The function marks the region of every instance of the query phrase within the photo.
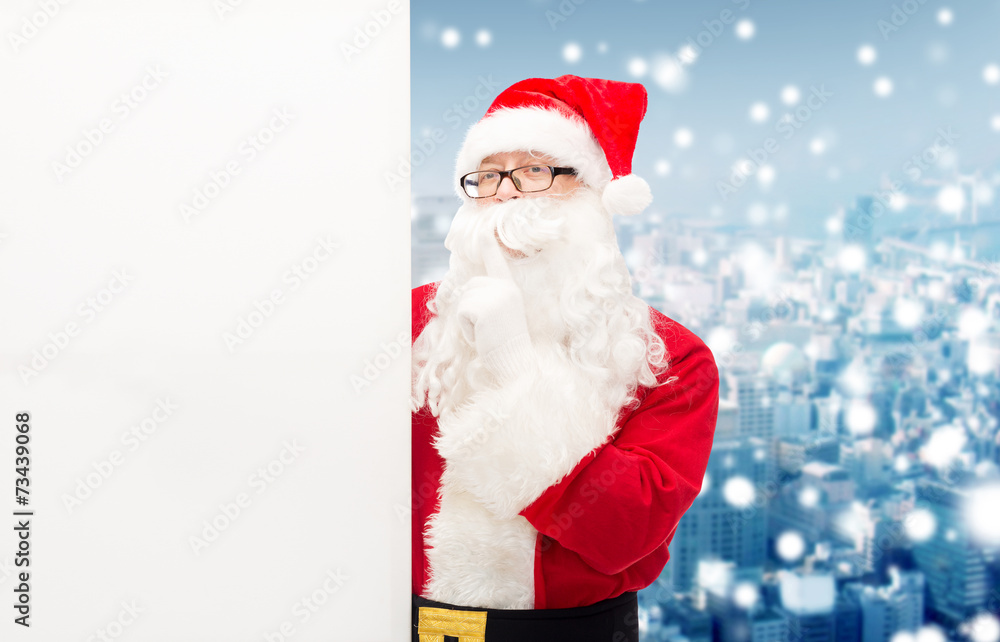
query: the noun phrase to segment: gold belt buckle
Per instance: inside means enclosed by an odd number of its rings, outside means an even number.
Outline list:
[[[486,625],[487,611],[479,611],[457,610],[432,607],[419,607],[418,616],[418,638],[420,642],[444,642],[445,635],[459,638],[459,642],[484,642]]]

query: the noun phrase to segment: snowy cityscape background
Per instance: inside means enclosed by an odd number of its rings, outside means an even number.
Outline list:
[[[639,593],[643,641],[999,642],[1000,608],[1000,233],[1000,38],[1000,2],[844,1],[835,3],[743,0],[692,3],[513,0],[504,4],[414,3],[412,7],[412,149],[385,172],[390,188],[399,176],[412,177],[413,286],[441,279],[449,257],[442,243],[459,202],[452,186],[452,164],[466,129],[479,119],[497,93],[519,79],[567,74],[644,83],[650,97],[632,168],[653,187],[654,203],[644,214],[615,222],[637,295],[699,335],[713,349],[723,381],[715,443],[701,494],[682,519],[670,545],[670,560],[657,582]]]

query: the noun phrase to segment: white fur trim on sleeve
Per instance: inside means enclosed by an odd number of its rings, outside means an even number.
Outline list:
[[[547,489],[561,480],[589,453],[604,444],[615,431],[617,417],[600,406],[600,392],[575,369],[554,360],[543,359],[541,363],[500,387],[477,392],[470,401],[438,418],[440,434],[434,445],[445,461],[445,474],[450,481],[467,491],[501,519],[513,518]]]

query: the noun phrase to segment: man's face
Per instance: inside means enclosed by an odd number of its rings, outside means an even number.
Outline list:
[[[496,195],[476,200],[478,207],[487,207],[519,198],[538,198],[543,197],[565,199],[576,189],[582,186],[576,175],[563,174],[555,176],[551,187],[545,191],[523,193],[517,189],[510,177],[506,177],[500,182]],[[525,151],[495,153],[482,160],[478,168],[480,171],[489,170],[497,170],[504,171],[532,165],[541,165],[560,166],[560,164],[549,156],[537,154],[533,156]],[[512,258],[526,258],[526,253],[512,249],[503,244],[497,231],[494,229],[494,236],[505,253]]]

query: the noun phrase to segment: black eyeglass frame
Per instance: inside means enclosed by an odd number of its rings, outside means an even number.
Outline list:
[[[479,170],[467,173],[460,178],[460,185],[466,195],[474,199],[489,198],[495,196],[498,191],[500,186],[505,178],[509,177],[516,190],[522,193],[535,193],[545,191],[551,188],[554,183],[556,176],[568,174],[575,175],[579,172],[574,168],[550,166],[537,164],[533,164],[504,171],[500,170]],[[551,181],[549,185],[543,189],[531,190],[526,191],[522,190],[517,180],[513,177],[513,172],[531,167],[547,167],[550,171]],[[501,176],[497,184],[497,191],[487,196],[473,196],[469,195],[465,185],[466,178],[471,175],[480,173],[497,173]]]

